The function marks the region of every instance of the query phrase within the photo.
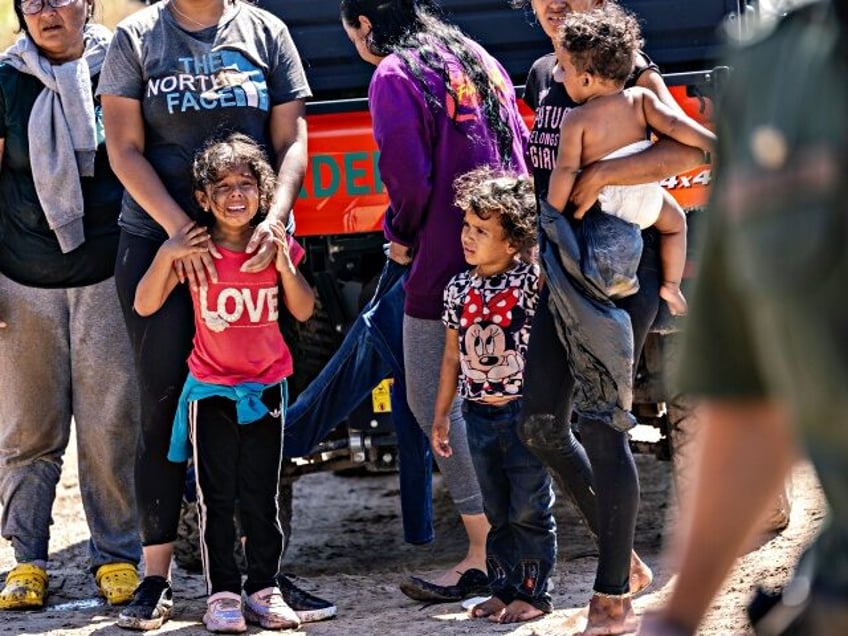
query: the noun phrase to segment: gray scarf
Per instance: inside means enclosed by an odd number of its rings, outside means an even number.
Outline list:
[[[79,247],[85,240],[83,225],[84,205],[80,177],[93,177],[97,140],[97,135],[92,92],[91,76],[99,73],[112,33],[103,25],[89,24],[84,28],[85,48],[82,58],[57,65],[45,58],[29,36],[23,36],[0,56],[0,61],[37,78],[45,87],[34,103],[28,125],[28,132],[31,167],[37,195],[50,227],[55,232],[62,252],[67,253]]]

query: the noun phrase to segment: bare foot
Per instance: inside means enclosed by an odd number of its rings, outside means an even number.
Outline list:
[[[687,313],[688,305],[686,300],[681,291],[678,283],[664,282],[660,288],[659,293],[662,299],[666,301],[672,315],[684,315]]]
[[[634,550],[631,556],[631,560],[630,577],[629,582],[631,595],[635,595],[643,591],[650,586],[653,580],[653,574],[651,570],[639,557]]]
[[[452,586],[457,584],[462,574],[469,569],[478,569],[485,573],[486,569],[485,563],[481,564],[466,558],[447,570],[437,578],[430,581],[432,583],[439,586]]]
[[[532,620],[545,614],[544,612],[527,602],[522,600],[514,600],[508,605],[507,605],[499,615],[490,616],[488,620],[504,624],[522,622]]]
[[[591,599],[589,604],[587,626],[581,636],[603,636],[635,633],[639,625],[639,621],[632,607],[630,595],[620,597],[600,596],[597,592]]]
[[[489,617],[500,614],[506,607],[506,604],[500,599],[494,596],[485,601],[477,604],[469,608],[469,616],[472,618],[482,618]]]

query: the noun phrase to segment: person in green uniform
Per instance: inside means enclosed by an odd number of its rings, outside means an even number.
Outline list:
[[[661,610],[644,618],[640,633],[646,636],[692,635],[756,523],[781,487],[799,452],[807,455],[816,469],[831,510],[820,534],[802,558],[795,575],[776,604],[754,626],[760,634],[848,634],[848,306],[844,297],[848,277],[848,122],[848,0],[814,2],[785,16],[773,29],[730,54],[733,71],[719,109],[717,168],[699,276],[695,286],[678,379],[683,391],[700,397],[703,420],[702,458],[692,491],[693,502],[670,551],[680,573],[673,591]]]

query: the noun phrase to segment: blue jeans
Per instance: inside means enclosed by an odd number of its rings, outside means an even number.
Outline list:
[[[432,459],[429,442],[418,425],[407,404],[404,378],[402,328],[405,293],[402,285],[408,268],[387,259],[374,296],[353,323],[339,348],[317,376],[290,407],[287,413],[284,452],[287,457],[298,457],[308,454],[365,399],[379,382],[390,375],[395,379],[391,396],[392,418],[398,441],[400,495],[405,541],[415,544],[430,543],[434,538],[432,503]]]
[[[547,582],[555,563],[557,547],[556,525],[552,512],[554,497],[551,479],[543,463],[520,442],[517,431],[522,402],[518,399],[499,407],[466,400],[463,404],[469,447],[482,494],[485,513],[491,525],[487,540],[487,561],[489,578],[494,595],[506,603],[519,598],[547,612],[551,610],[551,600],[547,590]]]

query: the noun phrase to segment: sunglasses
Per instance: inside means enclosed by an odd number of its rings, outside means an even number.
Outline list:
[[[55,9],[65,7],[73,3],[76,0],[22,0],[20,4],[21,11],[25,15],[35,15],[42,11],[47,6]]]

